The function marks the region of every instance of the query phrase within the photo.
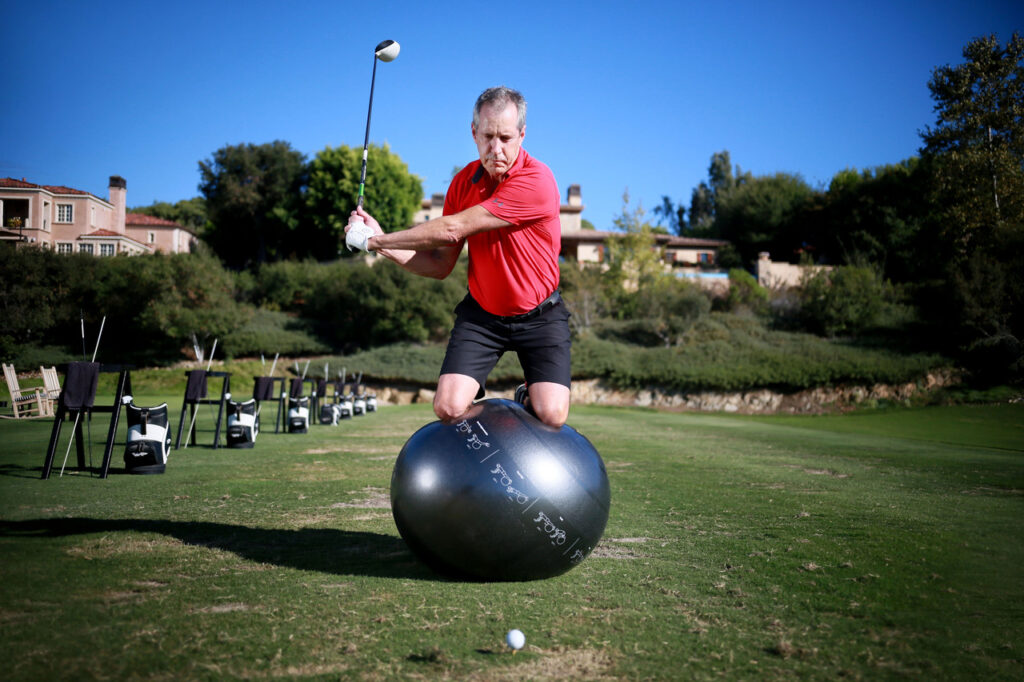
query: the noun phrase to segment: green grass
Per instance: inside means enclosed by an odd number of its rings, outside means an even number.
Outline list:
[[[199,414],[200,446],[174,451],[164,476],[123,476],[118,445],[110,479],[70,471],[39,481],[50,423],[0,421],[0,654],[7,679],[220,679],[224,678],[383,679],[399,678],[510,679],[1022,679],[1024,662],[1024,405],[944,407],[820,417],[747,417],[575,406],[570,421],[599,448],[612,483],[612,510],[604,541],[581,565],[557,579],[524,583],[467,583],[442,580],[414,560],[395,530],[386,499],[393,459],[410,433],[433,418],[428,406],[383,406],[380,413],[301,435],[262,433],[254,450],[213,449],[210,411]],[[501,643],[512,626],[526,632],[527,648],[512,656]],[[98,465],[105,420],[98,414],[91,425],[94,464]],[[167,397],[176,425],[181,395]]]

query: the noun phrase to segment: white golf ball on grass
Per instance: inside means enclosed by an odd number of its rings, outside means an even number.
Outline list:
[[[525,636],[523,632],[518,629],[511,629],[506,636],[506,642],[508,646],[514,650],[520,650],[525,644]]]

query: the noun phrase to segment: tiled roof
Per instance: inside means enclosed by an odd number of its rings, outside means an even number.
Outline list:
[[[0,178],[0,188],[35,189],[42,189],[50,192],[54,194],[69,194],[86,196],[90,196],[89,192],[63,186],[53,185],[40,185],[28,182],[23,179],[19,180],[9,178]]]
[[[7,177],[8,178],[0,178],[0,188],[14,188],[33,189],[40,188],[40,186],[25,181]]]
[[[91,193],[84,191],[62,186],[44,185],[43,188],[55,194],[71,194],[87,196]]]
[[[651,233],[656,242],[671,247],[711,248],[724,246],[730,242],[723,240],[675,236],[659,233]],[[619,232],[579,229],[581,230],[562,231],[562,241],[604,242],[611,238],[622,236],[626,233]]]
[[[134,213],[126,213],[126,225],[142,226],[171,227],[183,227],[173,221],[144,214]]]
[[[115,238],[119,241],[124,242],[128,242],[137,246],[146,251],[152,251],[151,247],[144,244],[133,238],[121,233],[104,229],[99,229],[89,233],[80,235],[76,239],[103,238]]]

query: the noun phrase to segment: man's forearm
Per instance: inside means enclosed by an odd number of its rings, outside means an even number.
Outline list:
[[[426,251],[455,245],[461,243],[464,238],[460,234],[458,229],[460,222],[457,216],[443,216],[403,230],[376,235],[370,239],[368,245],[370,250],[381,252],[388,250],[399,252],[404,251]]]
[[[440,279],[444,279],[452,270],[461,250],[461,244],[453,247],[445,247],[423,251],[395,249],[377,249],[371,244],[371,249],[399,265],[413,274]]]

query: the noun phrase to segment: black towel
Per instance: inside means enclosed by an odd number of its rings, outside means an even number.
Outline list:
[[[271,400],[274,398],[273,391],[274,382],[272,377],[254,377],[253,398],[258,401]]]
[[[65,407],[76,410],[93,407],[96,394],[100,363],[79,361],[69,363],[62,392],[62,400]]]
[[[326,394],[328,381],[325,379],[321,379],[317,381],[316,388],[316,394],[319,396],[323,396]]]
[[[293,378],[291,381],[289,395],[290,397],[295,398],[301,397],[303,394],[303,390],[304,380],[301,378]]]
[[[207,397],[207,374],[205,370],[193,370],[186,373],[188,377],[185,395],[185,400],[189,402],[194,402]]]

